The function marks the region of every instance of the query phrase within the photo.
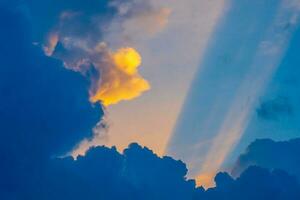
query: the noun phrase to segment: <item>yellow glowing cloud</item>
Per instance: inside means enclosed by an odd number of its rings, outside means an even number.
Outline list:
[[[135,49],[131,48],[121,48],[115,52],[113,52],[108,54],[106,60],[109,60],[104,64],[102,64],[100,72],[101,74],[101,79],[96,87],[96,91],[91,94],[90,100],[93,102],[101,101],[104,106],[108,106],[119,102],[123,100],[130,100],[140,96],[141,93],[150,89],[149,83],[140,76],[137,69],[141,63],[141,56]]]
[[[131,48],[122,48],[116,51],[113,55],[113,59],[116,66],[117,67],[121,70],[128,74],[132,75],[137,73],[137,68],[140,66],[141,62],[141,57],[137,51],[135,49]]]

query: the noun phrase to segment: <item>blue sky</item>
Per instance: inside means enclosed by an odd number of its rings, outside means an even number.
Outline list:
[[[52,1],[51,0],[0,1],[0,23],[2,28],[0,32],[0,137],[0,199],[11,200],[20,199],[121,199],[221,199],[285,199],[296,200],[300,198],[299,171],[299,131],[300,127],[298,47],[300,42],[299,25],[300,3],[296,0],[267,0],[259,1],[237,0],[200,1],[118,0],[93,0],[88,4],[82,0]]]
[[[294,7],[289,7],[281,1],[264,1],[260,2],[238,1],[231,1],[228,7],[211,38],[202,63],[200,65],[199,70],[178,120],[167,152],[184,160],[191,166],[191,177],[203,174],[213,174],[213,171],[230,168],[232,164],[249,143],[257,138],[272,138],[278,140],[288,139],[299,136],[298,128],[299,120],[297,113],[291,114],[297,106],[295,99],[296,91],[294,86],[288,86],[283,81],[296,73],[297,62],[292,59],[296,52],[293,46],[297,42],[292,42],[297,35],[298,25],[293,20],[298,17],[298,9]],[[281,107],[291,106],[291,113],[277,111],[274,105],[264,106],[268,101],[276,102],[276,98]],[[261,109],[268,109],[263,112],[279,112],[279,119],[263,119]],[[269,114],[275,117],[276,113]],[[289,103],[294,105],[284,105]]]

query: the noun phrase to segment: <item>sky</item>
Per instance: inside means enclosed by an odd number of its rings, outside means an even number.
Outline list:
[[[181,108],[191,82],[197,69],[198,64],[210,34],[219,16],[222,12],[224,2],[222,0],[218,1],[200,1],[190,0],[183,2],[182,1],[160,1],[157,3],[165,6],[171,10],[167,25],[158,35],[153,38],[148,38],[143,41],[139,41],[135,44],[143,56],[143,63],[141,71],[151,84],[151,90],[142,95],[141,97],[129,102],[123,102],[108,109],[108,116],[111,121],[110,136],[107,144],[112,145],[118,144],[121,149],[125,147],[132,141],[136,141],[142,144],[151,147],[158,155],[163,155],[167,143]],[[207,9],[211,10],[211,12],[203,12]]]
[[[210,200],[221,199],[285,199],[296,200],[300,198],[300,161],[298,157],[300,151],[299,60],[298,51],[300,40],[300,0],[264,0],[260,1],[238,0],[165,0],[92,0],[88,2],[81,0],[1,0],[0,5],[0,122],[0,199],[10,200],[84,199],[205,199]]]
[[[268,96],[268,84],[272,87],[280,81],[274,78],[281,75],[279,70],[284,68],[284,57],[289,55],[287,50],[293,35],[296,31],[299,12],[297,7],[291,7],[284,1],[266,1],[260,2],[238,1],[232,1],[218,26],[211,40],[199,69],[197,78],[193,81],[192,86],[184,107],[177,122],[172,138],[169,143],[167,153],[184,160],[190,165],[190,172],[192,177],[199,176],[199,180],[208,178],[218,170],[228,168],[245,147],[254,139],[266,137],[281,140],[299,136],[298,128],[294,128],[292,133],[287,131],[288,127],[297,125],[299,120],[276,121],[275,126],[286,126],[282,134],[271,131],[276,128],[271,126],[266,129],[266,122],[260,123],[261,119],[255,120],[261,112],[260,103],[265,107],[263,96]],[[283,94],[274,94],[274,101],[288,101],[289,97]],[[271,106],[265,109],[273,109],[273,104]],[[291,95],[297,91],[290,91]],[[294,74],[294,69],[289,71]],[[290,65],[294,61],[288,61]]]

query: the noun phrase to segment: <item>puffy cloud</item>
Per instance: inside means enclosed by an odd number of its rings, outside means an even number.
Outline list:
[[[224,173],[219,173],[215,178],[216,183],[217,187],[209,189],[203,196],[202,199],[212,200],[223,199],[237,200],[241,199],[250,200],[263,200],[267,199],[282,200],[286,199],[295,200],[300,198],[300,191],[299,193],[300,186],[295,177],[290,176],[286,172],[279,170],[275,170],[271,171],[258,167],[249,167],[246,171],[242,173],[240,177],[234,180],[228,174]]]
[[[150,199],[192,199],[195,194],[195,182],[191,180],[189,182],[185,177],[187,170],[184,164],[169,157],[160,158],[150,150],[137,144],[131,144],[121,155],[114,147],[110,148],[104,147],[95,147],[90,149],[85,156],[79,156],[76,161],[71,158],[54,159],[47,163],[47,165],[39,168],[35,168],[35,173],[30,174],[30,179],[23,180],[27,185],[26,189],[21,188],[12,190],[19,198],[26,197],[30,199],[75,199],[87,199],[91,200],[98,199]]]
[[[300,179],[300,161],[299,157],[300,151],[299,144],[300,146],[300,138],[294,139],[288,141],[278,142],[273,141],[269,139],[263,139],[257,140],[249,145],[245,153],[240,156],[233,168],[233,175],[238,176],[242,172],[249,166],[254,165],[260,166],[265,168],[276,169],[281,169],[286,171],[296,176]]]
[[[0,33],[0,60],[0,95],[1,99],[0,112],[0,157],[1,161],[0,170],[0,199],[10,200],[17,199],[41,199],[45,200],[49,199],[86,199],[90,200],[99,199],[182,199],[206,199],[210,200],[221,199],[285,199],[293,200],[299,199],[299,185],[295,179],[282,171],[270,171],[259,168],[251,168],[245,171],[239,178],[234,180],[226,174],[220,174],[216,177],[217,187],[206,191],[202,188],[195,188],[195,181],[186,179],[187,168],[183,162],[174,160],[170,157],[159,157],[150,150],[137,144],[131,144],[123,153],[119,153],[115,148],[99,147],[91,148],[85,156],[79,156],[76,161],[72,157],[58,158],[54,155],[70,147],[77,141],[90,133],[90,129],[101,116],[100,108],[93,108],[87,100],[87,91],[88,83],[78,74],[64,69],[61,62],[45,56],[37,47],[32,45],[27,23],[23,15],[15,11],[11,12],[0,7],[0,21],[4,29]]]
[[[36,0],[29,0],[27,4],[31,15],[34,33],[34,39],[42,48],[47,55],[62,61],[66,68],[79,72],[91,80],[91,85],[89,89],[90,101],[94,103],[99,102],[106,107],[124,101],[132,100],[150,89],[150,83],[139,73],[139,69],[142,65],[141,55],[136,47],[140,40],[143,40],[154,36],[158,33],[166,26],[171,10],[165,7],[158,6],[151,1],[137,0],[128,0],[124,1],[114,0],[92,0],[88,4],[82,0],[77,0],[73,1],[69,0],[62,2],[58,0],[40,2]],[[102,137],[100,133],[95,133],[93,139],[87,138],[79,144],[80,147],[84,143],[85,148],[77,149],[78,153],[88,148],[87,144],[104,144],[101,141]],[[50,11],[46,14],[40,11],[46,9]],[[120,62],[128,62],[125,65]]]
[[[131,48],[121,48],[114,52],[110,52],[103,48],[103,59],[100,59],[100,63],[97,63],[97,66],[102,66],[99,67],[101,79],[95,80],[94,88],[91,92],[91,101],[94,102],[100,101],[105,106],[107,106],[118,103],[119,101],[132,99],[138,96],[143,92],[150,89],[149,83],[141,77],[138,73],[138,68],[141,63],[141,57],[135,49]]]
[[[292,105],[290,104],[288,99],[284,97],[277,97],[277,98],[267,101],[263,102],[257,110],[257,115],[262,118],[265,119],[279,119],[288,116],[292,115],[293,111]]]
[[[102,114],[97,107],[93,108],[87,98],[87,92],[88,82],[84,80],[80,74],[64,69],[61,62],[43,55],[39,49],[31,44],[29,35],[25,29],[28,25],[21,20],[25,17],[21,14],[14,14],[5,10],[1,9],[1,23],[5,28],[0,37],[2,45],[0,49],[1,67],[0,93],[1,97],[1,129],[0,156],[1,160],[0,171],[0,199],[94,199],[100,198],[105,199],[120,199],[121,197],[131,199],[151,199],[163,196],[170,200],[173,195],[172,191],[177,191],[176,195],[183,197],[190,195],[195,186],[194,181],[187,181],[185,177],[187,170],[183,163],[168,157],[160,158],[147,148],[143,148],[136,144],[133,144],[121,154],[114,148],[99,147],[90,149],[86,156],[80,156],[76,161],[71,158],[55,158],[56,155],[71,147],[83,137],[91,134],[90,130]]]
[[[60,47],[63,49],[57,49],[52,56],[61,58],[65,61],[65,65],[69,68],[71,68],[76,71],[79,71],[89,77],[91,81],[91,86],[89,90],[91,103],[101,102],[105,106],[112,105],[124,100],[130,100],[138,96],[142,93],[150,89],[150,84],[139,74],[138,69],[140,67],[142,60],[140,54],[134,49],[129,47],[121,48],[116,51],[109,49],[105,43],[100,43],[93,49],[73,49],[66,54],[65,47]],[[73,54],[78,56],[73,57]]]
[[[98,105],[93,106],[88,100],[88,93],[89,81],[85,80],[81,75],[71,71],[65,70],[62,63],[55,59],[44,56],[40,49],[32,44],[28,20],[24,17],[23,10],[19,9],[11,11],[1,8],[1,14],[0,18],[3,29],[0,39],[1,44],[0,55],[1,60],[0,89],[1,103],[0,107],[1,113],[1,132],[9,138],[20,138],[19,142],[22,143],[21,137],[38,149],[51,149],[51,153],[62,153],[70,148],[79,140],[86,136],[91,135],[90,130],[93,125],[100,119],[103,113]],[[7,147],[6,139],[1,139],[1,144]],[[15,136],[5,132],[14,132]]]
[[[217,174],[215,178],[216,186],[205,191],[203,188],[195,188],[195,182],[192,180],[187,181],[185,177],[187,170],[184,164],[180,161],[176,161],[169,157],[159,158],[150,150],[137,144],[131,144],[122,154],[118,153],[115,148],[98,147],[90,149],[84,157],[80,157],[75,161],[71,158],[60,159],[56,160],[54,173],[51,177],[52,186],[61,187],[69,179],[69,186],[64,188],[64,193],[58,192],[51,186],[47,196],[57,199],[63,199],[67,198],[71,195],[73,199],[79,199],[83,197],[87,199],[95,199],[99,198],[106,199],[185,199],[189,200],[198,199],[210,200],[225,199],[236,200],[240,199],[259,200],[267,199],[284,200],[286,199],[295,200],[300,197],[300,187],[295,177],[291,176],[285,172],[280,170],[269,170],[258,167],[251,167],[244,171],[239,178],[234,179],[224,172]],[[57,173],[65,175],[57,177]],[[81,188],[76,190],[75,188]]]
[[[85,196],[84,190],[72,190],[81,186],[82,181],[97,184],[96,188],[106,188],[99,193],[92,191],[93,195],[92,199],[99,197],[106,199],[116,199],[121,197],[124,199],[201,199],[209,200],[226,199],[236,200],[241,199],[258,200],[269,199],[282,200],[286,199],[295,200],[300,197],[300,186],[295,177],[291,176],[282,170],[269,170],[258,167],[251,167],[244,171],[239,178],[234,179],[224,172],[217,174],[215,178],[216,186],[205,191],[203,188],[195,188],[195,181],[186,181],[185,177],[187,170],[184,164],[169,157],[159,158],[151,151],[136,144],[132,144],[120,155],[115,148],[98,147],[90,149],[84,157],[79,157],[76,161],[69,159],[67,163],[63,160],[57,160],[60,167],[63,166],[66,171],[79,175],[81,181],[75,179],[71,186],[72,189],[63,195],[70,193],[78,197]],[[60,193],[53,192],[58,195],[55,199],[61,199]],[[57,182],[65,182],[56,176],[58,178]]]
[[[61,155],[65,153],[83,138],[92,135],[91,128],[99,120],[103,113],[98,105],[92,106],[88,99],[88,94],[87,90],[89,83],[81,75],[63,68],[63,64],[55,59],[51,58],[45,56],[38,47],[32,45],[31,37],[28,20],[25,16],[23,8],[16,9],[12,7],[10,9],[0,6],[0,20],[3,30],[0,34],[0,57],[1,61],[0,68],[0,97],[1,101],[0,110],[0,157],[1,161],[0,170],[0,189],[1,199],[26,199],[26,194],[20,192],[20,190],[26,191],[31,183],[42,178],[42,171],[38,170],[45,165],[45,162],[53,156]]]
[[[42,34],[45,40],[41,40],[45,52],[48,56],[52,56],[61,60],[65,63],[66,67],[85,74],[92,66],[96,70],[97,74],[91,74],[93,80],[91,98],[92,102],[101,101],[105,107],[123,100],[130,100],[138,96],[145,91],[149,90],[150,86],[148,82],[142,78],[138,72],[138,68],[141,64],[141,55],[132,47],[137,38],[146,38],[157,33],[164,28],[171,11],[167,8],[157,7],[149,1],[134,0],[122,1],[116,0],[103,2],[97,1],[93,1],[94,6],[103,6],[98,11],[88,6],[79,7],[77,4],[86,4],[80,0],[75,3],[67,3],[53,2],[60,9],[52,9],[57,11],[51,14],[54,19],[52,27],[48,25],[48,31]],[[124,69],[128,67],[132,68],[130,73]],[[31,4],[31,8],[34,13],[34,6]],[[34,23],[38,28],[40,28],[38,23]],[[46,20],[45,24],[50,23]],[[137,35],[142,33],[141,37]],[[136,63],[127,63],[132,61]],[[118,61],[115,57],[119,57]]]

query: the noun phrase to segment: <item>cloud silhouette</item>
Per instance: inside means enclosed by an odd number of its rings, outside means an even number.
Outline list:
[[[299,185],[296,178],[289,175],[285,172],[280,170],[275,170],[271,171],[263,168],[257,167],[252,166],[243,172],[240,177],[234,180],[226,173],[218,173],[215,179],[217,187],[207,190],[204,194],[202,199],[213,200],[221,199],[228,200],[237,200],[241,199],[248,200],[263,200],[267,199],[278,200],[291,199],[295,200],[300,198]]]
[[[79,75],[75,73],[63,69],[62,63],[56,60],[45,57],[39,49],[31,45],[28,22],[20,10],[8,11],[1,7],[0,18],[2,28],[0,40],[1,44],[0,55],[1,62],[0,73],[0,97],[1,101],[0,110],[0,122],[1,136],[0,145],[1,173],[5,178],[1,178],[1,183],[16,186],[23,184],[19,180],[25,179],[24,175],[27,173],[27,169],[34,170],[36,166],[41,165],[43,160],[49,159],[51,156],[63,154],[75,145],[78,141],[86,136],[90,135],[90,128],[98,121],[102,114],[100,108],[94,109],[88,100],[88,96],[87,92],[88,82]]]
[[[160,158],[148,149],[137,144],[133,143],[121,155],[115,148],[99,147],[95,147],[90,149],[85,156],[79,156],[77,160],[73,160],[73,158],[55,159],[55,169],[46,174],[51,174],[49,183],[45,185],[49,193],[45,196],[51,196],[52,199],[65,199],[72,195],[72,199],[128,199],[174,199],[174,197],[181,199],[191,199],[195,188],[195,181],[187,181],[185,177],[187,170],[184,164],[180,161],[175,161],[174,159],[167,157]],[[64,188],[64,193],[59,191],[60,188]],[[66,183],[70,184],[65,187]]]
[[[276,98],[263,102],[262,102],[257,110],[257,114],[260,118],[268,120],[275,120],[280,119],[284,117],[288,117],[292,115],[293,113],[293,108],[288,99],[289,98],[281,97],[276,97]]]
[[[254,141],[253,143],[249,145],[245,153],[240,156],[235,165],[232,172],[234,176],[237,176],[247,168],[252,165],[255,165],[271,169],[279,169],[284,170],[288,172],[293,175],[297,176],[300,181],[300,160],[299,156],[300,152],[300,138],[287,141],[280,142],[276,142],[270,139],[262,139]]]
[[[0,23],[3,29],[0,33],[0,102],[0,199],[9,200],[62,200],[70,199],[74,200],[119,199],[172,200],[176,199],[181,200],[208,199],[206,200],[228,199],[232,200],[239,199],[260,200],[264,199],[289,200],[299,199],[300,188],[296,178],[283,171],[277,170],[271,171],[257,167],[252,167],[243,172],[239,178],[234,179],[225,173],[220,173],[215,177],[216,187],[205,191],[202,187],[196,188],[194,180],[186,179],[187,169],[185,164],[170,157],[159,157],[150,150],[135,143],[131,144],[123,153],[118,152],[116,148],[98,147],[91,148],[85,156],[79,156],[76,161],[71,157],[60,158],[56,156],[65,152],[84,137],[89,137],[92,133],[91,129],[103,114],[99,105],[92,105],[88,100],[87,88],[90,84],[80,75],[65,69],[60,61],[45,56],[39,48],[33,45],[28,22],[24,15],[24,8],[11,10],[7,7],[0,6]],[[298,143],[293,145],[287,142],[288,149],[299,147]],[[286,156],[289,151],[276,156]],[[295,167],[299,167],[299,163],[295,163]]]

